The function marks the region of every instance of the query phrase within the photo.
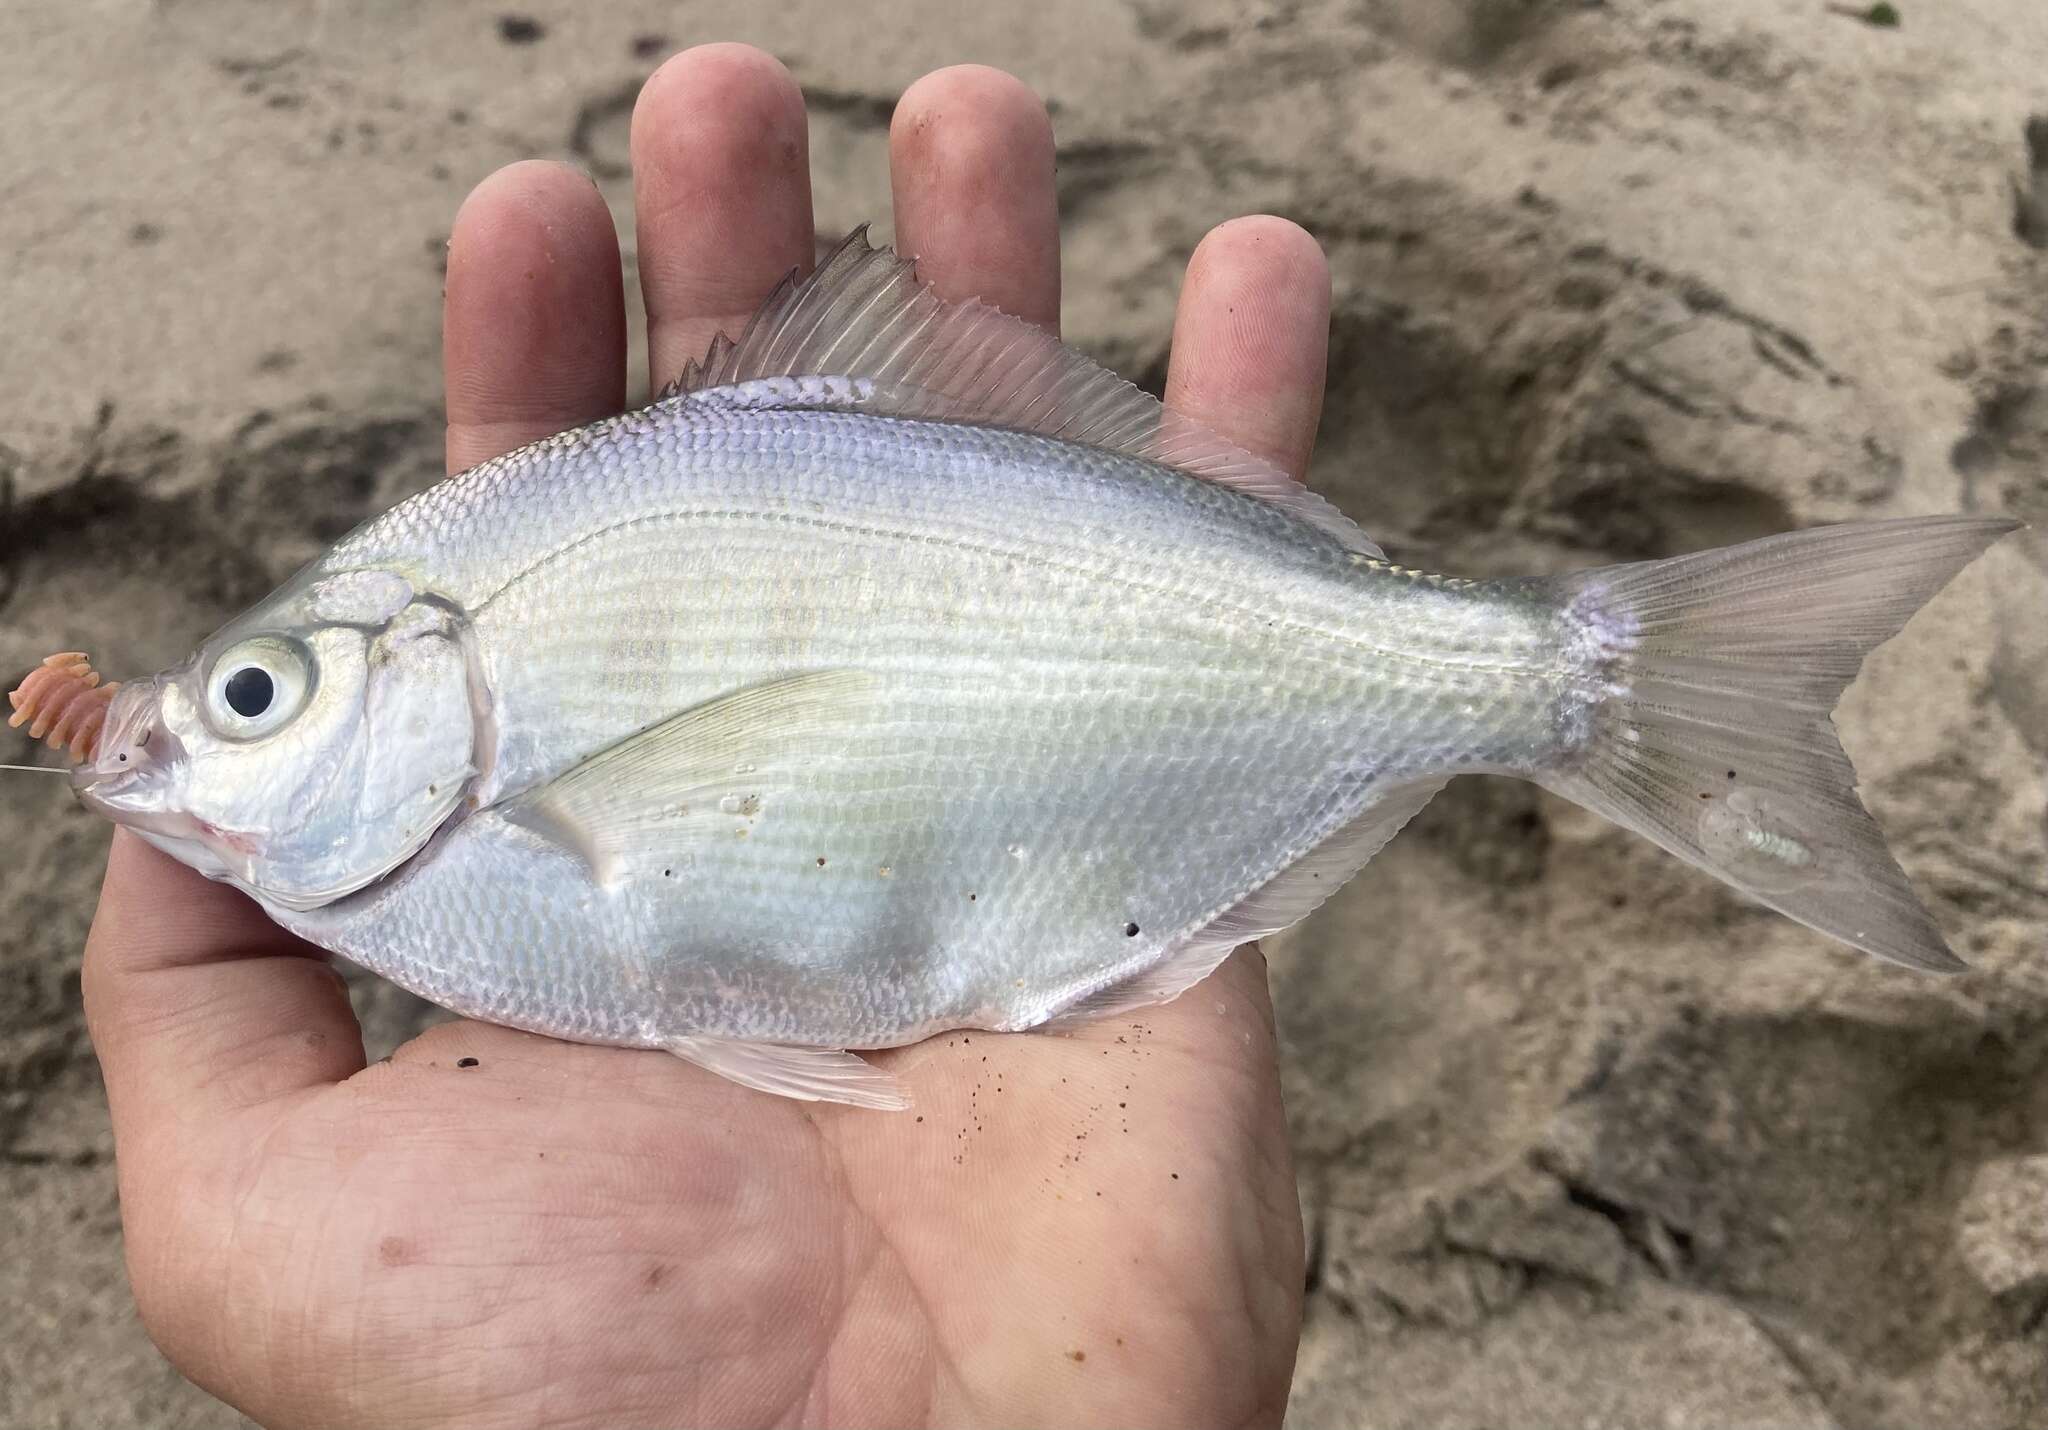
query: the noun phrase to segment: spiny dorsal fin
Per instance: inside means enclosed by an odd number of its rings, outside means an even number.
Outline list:
[[[748,388],[750,405],[848,408],[885,416],[954,422],[1024,431],[1164,464],[1275,503],[1358,551],[1377,557],[1383,554],[1348,518],[1278,468],[1163,407],[1158,400],[1030,323],[973,300],[949,303],[917,280],[914,264],[868,244],[864,225],[845,238],[808,278],[787,277],[759,309],[736,343],[720,334],[702,361],[693,363],[661,396],[714,398],[718,392],[771,379],[838,377],[852,380],[839,384],[788,383]]]

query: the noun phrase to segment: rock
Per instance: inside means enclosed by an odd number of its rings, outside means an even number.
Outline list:
[[[2028,173],[2015,184],[2014,230],[2018,237],[2035,249],[2048,249],[2048,114],[2037,114],[2029,118],[2025,133],[2030,162]]]
[[[1452,1200],[1443,1211],[1442,1232],[1445,1244],[1538,1272],[1575,1279],[1606,1290],[1618,1288],[1629,1265],[1628,1247],[1616,1222],[1583,1200],[1575,1200],[1560,1179],[1524,1166]]]
[[[2000,1297],[2018,1294],[2030,1297],[2048,1293],[2048,1155],[1994,1160],[1983,1164],[1972,1179],[1958,1214],[1957,1249],[1971,1272],[1986,1289]]]

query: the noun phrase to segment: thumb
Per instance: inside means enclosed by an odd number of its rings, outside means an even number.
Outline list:
[[[124,830],[117,830],[82,969],[85,1013],[106,1080],[117,1142],[129,1153],[156,1133],[203,1118],[206,1125],[310,1087],[337,1082],[364,1067],[363,1039],[340,979],[315,950],[272,924],[252,901],[228,887],[208,881]]]

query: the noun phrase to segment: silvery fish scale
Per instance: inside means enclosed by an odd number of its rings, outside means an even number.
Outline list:
[[[425,858],[343,905],[296,917],[309,933],[443,1004],[494,1020],[592,1040],[657,1044],[688,1032],[845,1047],[892,1046],[958,1024],[1022,1028],[1162,960],[1392,789],[1457,768],[1525,766],[1548,750],[1562,693],[1551,614],[1476,588],[1401,575],[1269,502],[1158,465],[1034,435],[852,413],[751,407],[742,400],[680,399],[541,445],[402,507],[329,553],[326,569],[418,567],[468,617],[492,702],[498,748],[470,814]],[[628,854],[602,884],[579,855],[490,808],[629,735],[728,692],[801,672],[841,670],[873,677],[856,716],[789,766],[766,756],[678,820],[684,833]]]

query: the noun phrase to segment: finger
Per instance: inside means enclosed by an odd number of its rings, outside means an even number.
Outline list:
[[[279,930],[247,897],[194,873],[126,832],[117,831],[82,970],[85,1011],[105,1079],[125,1172],[139,1149],[225,1126],[236,1113],[350,1076],[364,1067],[363,1039],[340,979],[311,948]]]
[[[895,110],[890,133],[891,174],[898,252],[917,259],[921,277],[949,299],[975,298],[1057,332],[1060,306],[1059,239],[1052,127],[1044,104],[1035,92],[1008,73],[982,66],[964,65],[933,72],[909,87]]]
[[[1166,404],[1298,477],[1306,473],[1320,416],[1327,358],[1330,288],[1328,266],[1317,242],[1300,227],[1278,217],[1254,216],[1226,223],[1209,232],[1191,258],[1177,310],[1166,392]],[[1272,1013],[1263,960],[1250,944],[1236,951],[1211,980],[1218,990],[1231,990],[1271,1033]]]
[[[651,379],[658,390],[704,352],[720,330],[736,338],[762,299],[790,270],[809,271],[814,257],[807,128],[802,92],[786,69],[771,56],[748,45],[712,43],[670,58],[646,83],[634,111],[630,142],[635,184],[639,269],[647,309]]]
[[[455,472],[544,436],[619,411],[624,404],[625,327],[620,260],[616,235],[606,203],[589,179],[565,165],[530,160],[501,169],[478,185],[460,209],[450,239],[444,311],[444,375],[448,416],[447,463]]]
[[[1166,404],[1299,477],[1306,472],[1321,411],[1327,357],[1330,291],[1328,266],[1315,239],[1287,220],[1261,216],[1236,219],[1209,232],[1192,256],[1179,300],[1166,391]]]

